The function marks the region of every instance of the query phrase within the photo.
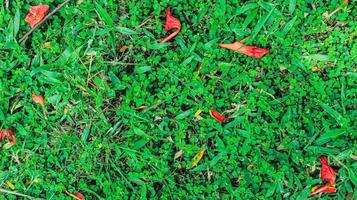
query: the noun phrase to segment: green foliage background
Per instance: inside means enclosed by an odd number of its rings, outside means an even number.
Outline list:
[[[23,21],[31,5],[42,3],[50,5],[52,11],[62,0],[13,0],[10,8],[5,8],[5,0],[0,0],[0,128],[13,129],[17,139],[17,145],[8,150],[0,149],[0,188],[6,188],[5,179],[15,184],[17,192],[48,199],[69,199],[64,190],[83,193],[87,199],[147,199],[306,199],[312,187],[323,183],[319,178],[319,165],[316,160],[321,156],[328,156],[337,174],[337,194],[323,194],[320,199],[352,199],[357,196],[357,162],[351,158],[357,154],[356,145],[356,10],[353,1],[329,19],[323,16],[341,5],[342,1],[298,0],[265,2],[261,1],[205,1],[201,0],[159,1],[146,0],[142,1],[88,0],[71,2],[36,30],[22,46],[15,42],[31,28]],[[218,47],[217,43],[227,43],[248,38],[247,44],[268,48],[271,52],[260,60]],[[166,7],[171,7],[172,14],[182,22],[182,30],[176,38],[161,45],[158,40],[169,34],[164,30]],[[31,100],[32,93],[44,94],[49,120],[44,120],[40,106]],[[226,123],[220,124],[208,115],[209,108],[217,110],[229,118]],[[191,169],[191,159],[203,148],[207,150],[197,167]],[[138,112],[133,108],[147,104],[148,110]],[[198,109],[203,110],[199,119],[193,116]],[[174,161],[174,155],[181,150],[184,154]],[[130,46],[124,53],[118,51],[123,45]],[[1,199],[16,199],[15,196],[5,195]],[[201,74],[196,73],[197,65],[201,65]],[[45,42],[50,42],[51,48],[44,48]]]

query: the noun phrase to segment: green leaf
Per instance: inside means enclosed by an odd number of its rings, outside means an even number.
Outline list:
[[[254,3],[249,3],[245,5],[244,5],[241,7],[236,11],[238,13],[235,15],[245,14],[247,11],[258,7],[258,4]]]
[[[271,11],[268,13],[267,13],[261,17],[255,27],[254,27],[252,35],[250,39],[248,40],[253,40],[260,31],[267,21],[273,12],[273,10],[269,10]]]
[[[296,6],[296,0],[290,0],[289,7],[289,12],[291,15],[294,11]]]
[[[116,27],[113,29],[121,33],[128,35],[132,35],[137,34],[137,32],[131,29],[124,27]]]
[[[193,111],[193,109],[188,109],[190,110],[187,110],[181,113],[174,118],[177,120],[179,120],[184,119],[191,115],[192,115]]]
[[[114,23],[113,19],[111,17],[107,12],[100,4],[95,1],[96,10],[99,16],[108,26],[112,27]]]
[[[269,197],[273,195],[275,192],[277,184],[276,182],[272,182],[274,183],[270,184],[270,186],[267,191],[265,195],[265,197]]]
[[[127,87],[126,86],[122,84],[118,77],[111,71],[109,71],[109,74],[108,72],[110,78],[113,83],[114,89],[117,90],[123,90]]]
[[[139,140],[133,144],[132,148],[135,150],[138,150],[146,145],[149,141],[146,139],[142,139],[140,140]]]
[[[184,66],[185,66],[189,64],[190,62],[191,64],[191,62],[194,58],[194,56],[191,56],[185,60],[179,65]]]
[[[156,50],[160,49],[170,46],[170,43],[166,42],[164,43],[160,43],[152,44],[148,45],[148,49],[158,49]]]
[[[326,143],[343,135],[346,133],[346,130],[342,129],[332,129],[334,130],[329,130],[329,131],[323,134],[316,140],[316,144],[319,145],[325,144]]]
[[[286,35],[291,29],[294,25],[295,22],[297,18],[297,16],[294,17],[294,18],[287,23],[285,25],[282,31],[281,32],[282,35]]]
[[[315,54],[311,54],[313,55],[304,56],[305,59],[319,61],[328,61],[330,60],[328,56],[327,55]]]
[[[305,149],[305,150],[310,153],[319,155],[324,154],[336,154],[340,153],[340,151],[336,149],[325,147],[314,146],[310,146]]]
[[[150,71],[151,71],[151,66],[144,66],[140,67],[135,67],[135,72],[139,74],[144,73]]]
[[[138,135],[139,136],[144,137],[148,139],[152,139],[152,136],[150,136],[140,129],[135,127],[133,129],[134,134]]]
[[[342,115],[333,109],[329,106],[323,103],[318,101],[319,104],[325,111],[326,112],[338,122],[341,127],[343,127],[347,125],[346,120]]]
[[[19,30],[20,24],[20,11],[21,10],[17,9],[15,15],[14,20],[13,24],[14,23],[13,27],[14,29],[13,34],[15,39]]]
[[[84,142],[86,142],[88,137],[90,133],[90,131],[91,125],[89,124],[87,124],[83,131],[81,135],[81,140]]]

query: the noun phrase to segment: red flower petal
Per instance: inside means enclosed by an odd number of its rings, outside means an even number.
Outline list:
[[[0,142],[5,139],[7,134],[6,135],[6,130],[4,129],[3,128],[0,132]]]
[[[47,12],[48,12],[49,8],[49,6],[47,5],[40,4],[36,6],[32,6],[30,9],[30,13],[26,16],[25,20],[30,26],[32,28],[37,24],[45,17]]]
[[[47,119],[47,117],[45,107],[44,99],[42,95],[38,95],[34,94],[32,96],[34,102],[38,103],[42,106],[44,118]]]
[[[334,185],[336,179],[336,175],[333,169],[328,164],[328,159],[326,157],[322,157],[320,158],[321,168],[321,179],[326,180],[330,185]]]
[[[309,196],[310,197],[311,197],[317,194],[322,193],[333,193],[337,191],[337,189],[329,184],[328,182],[326,185],[319,187],[315,189],[313,189],[313,190]]]
[[[16,145],[16,139],[12,131],[10,130],[9,129],[7,133],[9,142],[14,145],[15,143]]]
[[[217,120],[218,121],[222,123],[227,119],[218,112],[214,110],[210,110],[209,112],[211,116]]]
[[[236,42],[229,44],[219,44],[219,46],[225,48],[239,52],[247,55],[253,57],[258,58],[258,59],[262,57],[266,54],[269,53],[269,50],[264,48],[260,48],[255,46],[244,46],[244,43],[242,42],[236,41]]]
[[[179,33],[181,29],[181,25],[180,21],[176,18],[170,15],[170,10],[169,6],[166,10],[166,21],[165,30],[168,31],[172,29],[176,29],[177,30],[165,38],[161,40],[161,43],[166,42],[173,38],[174,37]]]
[[[75,195],[77,198],[81,200],[84,199],[84,195],[80,193],[76,193]]]
[[[38,103],[42,106],[44,107],[45,106],[44,101],[44,99],[42,95],[38,95],[34,94],[32,96],[34,102]]]

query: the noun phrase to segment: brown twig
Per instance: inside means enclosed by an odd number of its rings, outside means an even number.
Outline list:
[[[5,193],[14,195],[22,197],[33,200],[45,200],[41,198],[37,198],[33,197],[27,195],[12,191],[7,190],[0,188],[0,193]]]
[[[28,36],[32,34],[32,32],[33,32],[44,22],[58,11],[65,5],[72,0],[67,0],[65,1],[61,4],[59,5],[43,19],[32,28],[31,29],[31,30],[24,35],[19,41],[19,43],[21,43],[25,40],[26,40]]]

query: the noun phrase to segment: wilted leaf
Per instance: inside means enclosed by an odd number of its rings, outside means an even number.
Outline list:
[[[30,13],[26,16],[25,20],[30,26],[32,28],[37,24],[45,17],[47,12],[48,12],[49,8],[49,6],[48,5],[40,4],[39,5],[30,7]]]
[[[175,160],[182,156],[183,152],[181,149],[180,151],[176,152],[174,157],[174,161]]]
[[[6,183],[11,190],[15,190],[15,187],[10,181],[6,180]]]
[[[205,152],[205,149],[201,150],[198,154],[196,154],[192,160],[191,164],[191,168],[195,167],[195,165],[196,167],[198,163],[202,158]]]

